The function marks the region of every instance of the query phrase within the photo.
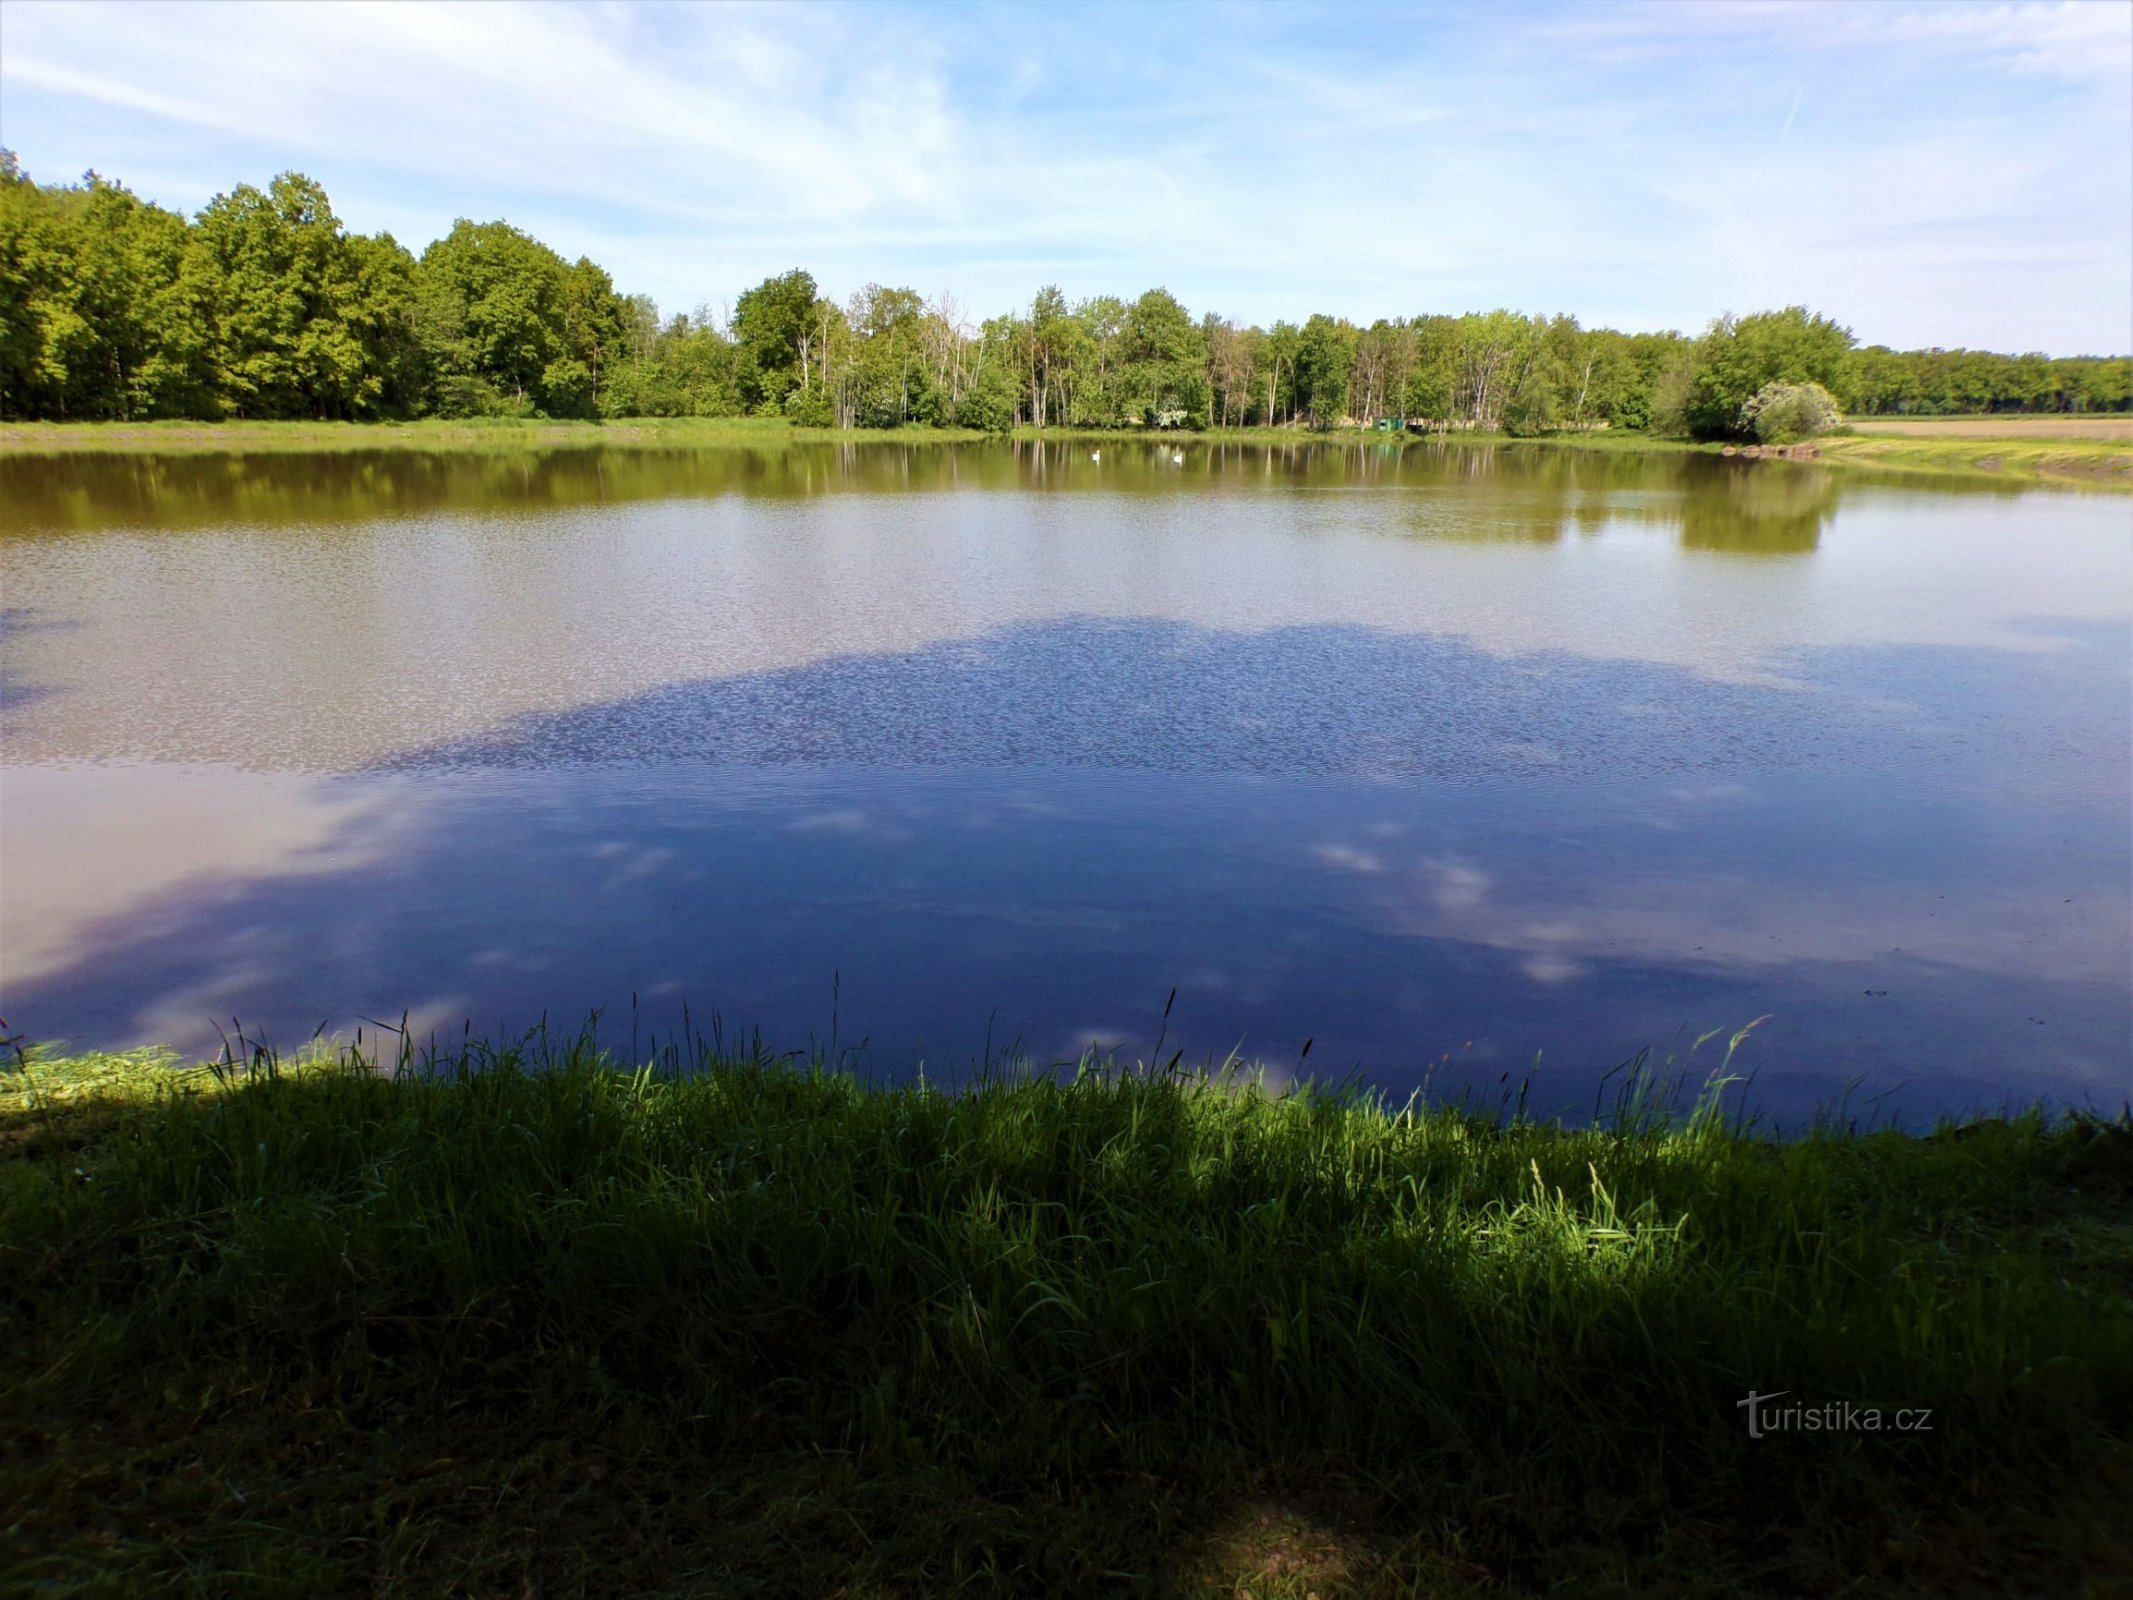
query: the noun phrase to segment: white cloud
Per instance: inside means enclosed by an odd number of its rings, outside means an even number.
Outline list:
[[[1328,15],[1258,8],[970,12],[874,8],[489,4],[155,5],[8,0],[0,59],[0,135],[38,176],[68,178],[89,164],[179,205],[293,165],[319,176],[352,226],[388,227],[417,247],[461,215],[509,218],[676,308],[726,299],[765,274],[803,263],[835,293],[875,280],[952,289],[987,314],[1054,280],[1074,295],[1166,285],[1196,306],[1261,320],[1325,309],[1360,317],[1507,304],[1633,327],[1694,326],[1722,310],[1808,299],[1876,340],[2069,350],[2127,345],[2133,177],[2133,9],[2110,5],[1887,6],[1687,5],[1564,8],[1514,19]]]
[[[1974,52],[2023,72],[2099,81],[2123,92],[2129,88],[2128,58],[2133,49],[2133,6],[2107,0],[2062,0],[2056,4],[1973,5],[1863,14],[1862,23],[1898,45],[1934,46]]]

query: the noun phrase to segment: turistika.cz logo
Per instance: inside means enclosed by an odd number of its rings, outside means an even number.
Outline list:
[[[1883,1409],[1836,1401],[1812,1404],[1777,1405],[1792,1392],[1782,1391],[1766,1395],[1753,1391],[1736,1406],[1745,1411],[1750,1439],[1762,1439],[1766,1434],[1792,1432],[1884,1432],[1917,1433],[1932,1431],[1932,1408]]]

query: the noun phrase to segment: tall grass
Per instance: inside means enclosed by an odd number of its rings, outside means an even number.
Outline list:
[[[2133,1124],[2030,1113],[1915,1137],[1832,1125],[1780,1143],[1703,1105],[1676,1117],[1637,1080],[1588,1128],[1173,1071],[993,1072],[965,1086],[871,1086],[822,1065],[710,1050],[625,1071],[589,1045],[538,1041],[388,1067],[350,1054],[289,1068],[265,1054],[215,1075],[140,1059],[92,1094],[57,1096],[92,1065],[28,1062],[0,1127],[0,1324],[13,1351],[2,1416],[53,1445],[0,1461],[0,1489],[65,1508],[98,1482],[149,1523],[186,1499],[142,1465],[187,1454],[252,1489],[149,1550],[83,1545],[60,1512],[11,1527],[19,1570],[55,1583],[129,1575],[227,1593],[233,1572],[345,1592],[538,1577],[589,1592],[986,1592],[1229,1583],[1194,1554],[1238,1497],[1342,1487],[1358,1553],[1310,1582],[1392,1592],[1680,1587],[1783,1593],[2023,1582],[2067,1591],[2128,1557],[2102,1508],[2123,1491],[2133,1378],[2128,1256]],[[718,1553],[585,1507],[540,1467],[506,1482],[502,1459],[540,1439],[628,1458],[617,1474],[688,1499],[673,1475],[717,1485]],[[434,1456],[493,1496],[488,1521],[411,1502],[369,1528],[278,1422],[325,1407],[392,1487]],[[1932,1413],[1927,1432],[1749,1437],[1739,1403],[1750,1392]]]

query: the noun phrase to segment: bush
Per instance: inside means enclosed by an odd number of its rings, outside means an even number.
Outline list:
[[[987,432],[1008,432],[1016,420],[1017,398],[1013,381],[999,365],[992,365],[980,372],[972,388],[966,392],[956,408],[955,419],[958,425]]]
[[[1765,384],[1740,407],[1739,428],[1765,443],[1782,443],[1819,436],[1835,428],[1842,421],[1836,398],[1816,382],[1791,383],[1776,381]]]
[[[542,409],[551,417],[585,418],[594,414],[594,378],[589,366],[574,357],[563,357],[548,363],[543,371],[540,388]]]
[[[828,395],[817,384],[795,389],[787,396],[783,406],[784,414],[798,427],[825,428],[832,426],[835,419]]]
[[[445,418],[504,417],[524,419],[536,416],[536,407],[530,397],[506,395],[486,379],[462,373],[448,373],[438,377],[435,387],[435,413]]]
[[[1554,430],[1560,424],[1551,385],[1536,383],[1521,388],[1504,408],[1500,418],[1500,425],[1506,434],[1515,437],[1531,437]]]

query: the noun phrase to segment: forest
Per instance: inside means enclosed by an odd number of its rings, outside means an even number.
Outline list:
[[[1402,426],[1530,435],[1611,427],[1722,439],[1744,433],[1743,405],[1769,382],[1821,384],[1849,412],[1865,415],[2123,411],[2133,407],[2133,358],[1859,347],[1847,328],[1802,306],[1714,320],[1701,334],[1624,332],[1508,310],[1353,322],[1321,313],[1263,328],[1191,311],[1165,289],[1071,302],[1055,286],[1039,289],[1027,309],[981,319],[945,295],[868,284],[840,304],[799,269],[740,292],[728,313],[667,314],[584,256],[572,262],[508,223],[460,221],[417,256],[389,235],[349,232],[320,184],[296,172],[229,190],[189,219],[93,172],[76,185],[40,185],[0,150],[0,417],[10,420],[283,419],[354,420],[492,416],[569,418],[782,415],[803,426],[1123,427]]]

